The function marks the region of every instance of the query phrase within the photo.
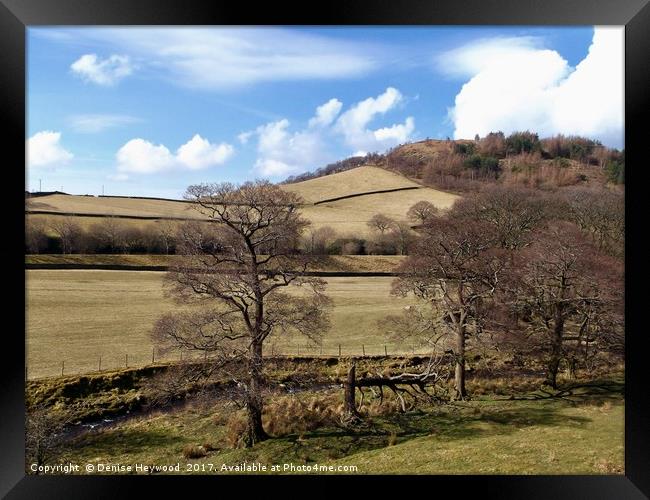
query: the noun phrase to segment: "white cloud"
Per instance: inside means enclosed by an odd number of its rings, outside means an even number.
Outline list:
[[[71,70],[85,81],[104,86],[111,86],[115,84],[120,80],[133,72],[133,67],[128,56],[114,54],[103,60],[95,54],[85,54],[71,65]]]
[[[231,145],[224,143],[215,146],[205,139],[196,134],[192,139],[178,149],[177,154],[177,160],[191,170],[203,169],[215,165],[219,165],[223,163],[232,156],[234,149]]]
[[[359,156],[365,156],[366,151],[384,150],[394,145],[407,141],[414,130],[414,119],[408,116],[403,124],[398,124],[373,130],[368,128],[368,124],[376,117],[391,110],[403,99],[398,89],[389,88],[377,98],[369,98],[356,104],[342,114],[343,103],[334,97],[316,108],[314,116],[309,120],[306,128],[296,131],[290,131],[290,122],[285,119],[270,122],[258,127],[254,133],[257,139],[257,149],[258,157],[255,164],[256,170],[265,177],[277,177],[300,173],[326,164],[337,158],[329,152],[328,145],[343,140],[347,146],[352,146]],[[239,136],[246,135],[245,140],[249,139],[250,135],[246,133]]]
[[[73,154],[62,147],[60,143],[61,133],[52,131],[42,131],[35,134],[27,140],[27,159],[29,167],[55,167],[58,165],[67,163],[73,158]]]
[[[329,126],[339,114],[342,108],[342,104],[337,98],[332,98],[326,103],[317,107],[315,116],[309,120],[309,127],[314,127],[323,126],[321,127]]]
[[[141,121],[140,119],[127,115],[105,114],[85,114],[83,115],[73,115],[68,120],[73,130],[79,133],[98,133],[108,129]]]
[[[211,90],[236,89],[242,86],[267,82],[351,78],[363,75],[380,67],[380,59],[385,56],[386,49],[367,43],[344,41],[331,37],[309,33],[303,31],[274,28],[240,28],[222,27],[200,28],[135,28],[129,27],[80,30],[60,30],[62,34],[73,32],[76,36],[120,47],[120,51],[130,54],[155,74],[187,87]]]
[[[193,138],[178,148],[176,154],[172,154],[170,150],[162,144],[157,145],[140,138],[132,139],[119,149],[116,155],[118,166],[118,171],[123,173],[127,172],[145,174],[156,173],[175,169],[196,170],[203,169],[222,164],[230,158],[234,152],[234,148],[226,142],[216,145],[196,134]]]
[[[356,104],[342,114],[338,119],[335,125],[335,130],[343,135],[346,143],[356,150],[371,151],[385,150],[390,147],[407,141],[414,130],[414,121],[413,117],[408,117],[403,124],[397,124],[375,130],[368,129],[369,123],[379,115],[383,115],[397,106],[403,99],[402,94],[395,88],[389,86],[384,93],[374,98],[370,97]]]
[[[317,165],[327,157],[325,150],[323,138],[318,131],[305,130],[296,132],[288,132],[290,123],[287,119],[277,121],[268,123],[257,128],[256,133],[258,140],[257,146],[258,156],[255,167],[263,176],[270,177],[287,175],[305,171]]]
[[[247,144],[249,140],[255,133],[255,131],[248,131],[240,133],[237,137],[240,143],[243,144]]]
[[[561,133],[566,135],[577,134],[600,140],[605,144],[616,147],[623,146],[623,123],[624,33],[621,27],[596,27],[588,54],[574,69],[555,51],[539,48],[536,41],[528,38],[518,39],[499,39],[470,44],[445,54],[438,62],[447,67],[447,74],[470,76],[455,98],[455,105],[449,112],[455,127],[454,138],[472,138],[477,134],[481,135],[500,130],[507,134],[517,130],[531,130],[545,136]]]

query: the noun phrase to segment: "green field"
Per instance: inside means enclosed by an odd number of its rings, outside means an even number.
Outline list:
[[[144,271],[52,270],[27,270],[26,275],[26,337],[28,377],[33,378],[60,375],[62,367],[66,374],[81,373],[98,370],[100,355],[103,369],[143,365],[151,362],[153,346],[148,336],[154,323],[159,316],[177,306],[163,294],[162,279],[165,273]],[[367,354],[383,354],[385,343],[391,354],[411,352],[411,346],[394,346],[377,330],[376,321],[387,315],[399,312],[413,300],[389,296],[392,277],[360,277],[350,278],[327,278],[327,294],[333,299],[332,328],[323,335],[323,354],[337,354],[340,343],[344,354],[361,354],[363,345]],[[273,343],[274,353],[301,354],[320,354],[320,348],[310,346],[308,351],[304,339],[277,339],[266,346],[270,350]],[[172,360],[180,358],[180,352],[163,357],[157,354],[155,360]]]
[[[368,418],[366,426],[355,431],[333,426],[304,431],[281,432],[272,439],[249,449],[233,449],[228,443],[227,421],[233,410],[214,407],[196,406],[134,418],[98,432],[90,433],[67,444],[58,460],[82,464],[116,463],[127,464],[181,464],[181,473],[186,473],[187,464],[192,464],[194,474],[209,474],[209,467],[258,462],[269,466],[275,464],[353,466],[357,470],[348,474],[622,474],[624,470],[624,405],[620,383],[617,390],[598,391],[593,388],[578,390],[569,398],[551,398],[539,400],[482,397],[472,401],[422,409],[404,414],[375,415]],[[184,447],[201,445],[211,448],[204,458],[184,459]],[[341,391],[316,396],[335,404],[342,396]],[[297,397],[307,401],[311,396],[306,394]],[[286,398],[274,405],[286,405]]]

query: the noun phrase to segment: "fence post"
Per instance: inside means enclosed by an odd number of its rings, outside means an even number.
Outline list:
[[[102,359],[101,355],[99,356],[98,371],[102,372],[101,371],[101,363]]]
[[[62,361],[61,374],[62,377],[64,373],[64,363],[66,362]]]
[[[362,351],[364,357],[365,355],[365,346],[366,345],[362,344]]]
[[[152,350],[152,364],[155,363],[155,347],[153,347]]]
[[[339,343],[338,348],[338,356],[341,357],[341,346]]]
[[[385,356],[389,356],[387,354],[387,347],[388,346],[384,345]]]
[[[125,354],[125,367],[128,368],[128,354],[129,353]]]

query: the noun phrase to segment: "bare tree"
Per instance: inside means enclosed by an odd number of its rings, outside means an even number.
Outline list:
[[[493,232],[486,222],[466,220],[462,225],[450,218],[434,218],[422,227],[421,234],[410,255],[397,271],[404,274],[393,283],[393,293],[404,295],[410,292],[429,303],[435,315],[441,319],[440,324],[454,339],[453,353],[455,360],[455,387],[458,398],[466,397],[465,380],[465,362],[466,342],[470,336],[480,334],[482,327],[481,319],[488,302],[495,292],[504,266],[504,250],[498,248]]]
[[[26,252],[33,254],[37,254],[46,248],[47,242],[47,237],[44,224],[40,221],[31,218],[26,220],[25,231],[25,242]]]
[[[319,343],[322,334],[329,326],[327,311],[330,300],[324,295],[325,281],[304,275],[313,259],[297,254],[295,249],[301,233],[309,225],[298,213],[299,197],[265,181],[256,181],[237,186],[229,183],[193,185],[188,188],[185,198],[193,201],[197,209],[211,224],[186,223],[179,234],[180,253],[184,255],[182,262],[171,270],[167,278],[171,294],[180,302],[198,303],[202,305],[201,313],[169,313],[157,322],[152,336],[158,345],[182,347],[187,350],[203,352],[210,356],[212,366],[228,374],[233,361],[246,367],[246,373],[230,372],[243,391],[248,415],[246,445],[252,445],[268,437],[262,425],[264,376],[263,371],[263,343],[271,336],[296,333]],[[302,293],[286,293],[281,290],[292,285],[301,287]]]
[[[516,256],[515,265],[503,280],[501,303],[507,306],[503,328],[515,336],[521,348],[542,351],[545,361],[547,383],[557,389],[557,377],[561,360],[571,360],[579,352],[588,353],[589,346],[595,348],[623,342],[620,338],[622,323],[622,283],[623,275],[621,262],[600,253],[575,226],[565,223],[556,223],[550,228],[535,234],[534,243]]]
[[[385,235],[394,245],[400,255],[407,255],[409,248],[412,244],[415,238],[414,232],[408,224],[400,222],[395,222],[392,226],[389,233]]]
[[[415,223],[421,224],[432,217],[438,215],[439,211],[432,203],[423,200],[416,203],[410,207],[407,213],[408,218]]]
[[[307,243],[307,251],[312,254],[319,254],[321,255],[326,253],[328,245],[336,239],[336,232],[331,226],[323,226],[316,229],[312,228],[308,228],[306,237]]]
[[[177,224],[171,221],[167,220],[160,220],[156,225],[157,233],[159,237],[165,252],[165,254],[169,254],[175,243],[178,228]]]
[[[498,186],[487,186],[479,193],[467,196],[455,204],[449,215],[461,224],[465,221],[477,220],[482,221],[489,225],[489,230],[495,237],[499,246],[505,249],[514,250],[527,245],[530,241],[530,234],[542,224],[549,215],[548,210],[549,203],[537,191],[521,188],[510,188]]]
[[[63,433],[66,426],[72,422],[72,418],[67,413],[54,410],[43,405],[28,407],[25,414],[25,458],[27,467],[33,464],[37,465],[36,474],[38,474],[38,466],[44,465],[55,457],[59,451],[63,440]]]
[[[73,218],[65,216],[66,217],[57,217],[50,225],[51,228],[58,237],[61,245],[61,250],[63,254],[69,254],[78,249],[83,232],[80,226]]]
[[[597,190],[581,188],[572,188],[562,195],[562,204],[565,208],[569,220],[575,223],[583,230],[589,233],[599,248],[611,254],[621,256],[624,249],[625,223],[625,203],[623,193],[608,189]]]
[[[91,233],[96,240],[100,249],[102,248],[106,249],[111,253],[117,253],[122,249],[124,242],[125,223],[116,217],[109,216],[104,218],[98,223],[93,225],[91,229]]]
[[[387,231],[394,225],[395,221],[389,217],[383,214],[376,214],[368,221],[367,225],[372,229],[379,232],[382,236]]]

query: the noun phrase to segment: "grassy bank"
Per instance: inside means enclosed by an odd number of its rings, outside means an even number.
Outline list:
[[[234,410],[222,406],[192,405],[169,412],[161,412],[133,419],[74,439],[67,444],[57,459],[82,464],[118,463],[125,464],[181,464],[181,474],[190,463],[195,473],[207,473],[210,466],[219,470],[223,464],[234,466],[243,462],[264,464],[269,467],[274,464],[354,466],[359,474],[383,473],[450,474],[584,474],[623,473],[624,406],[621,384],[607,388],[583,387],[564,397],[548,397],[541,393],[531,393],[521,397],[530,399],[509,399],[486,396],[472,401],[422,409],[404,414],[374,414],[368,418],[365,426],[353,430],[334,425],[303,431],[278,429],[276,437],[248,449],[231,448],[233,427],[227,423]],[[327,394],[319,394],[318,398],[336,402],[342,397],[341,390]],[[201,449],[200,458],[187,458],[188,450]],[[303,394],[291,397],[308,401],[313,395]]]

